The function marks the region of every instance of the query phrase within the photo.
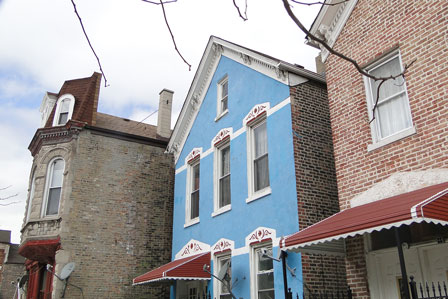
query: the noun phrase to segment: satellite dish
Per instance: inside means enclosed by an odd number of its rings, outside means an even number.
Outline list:
[[[61,272],[60,277],[61,280],[66,280],[64,279],[68,278],[75,268],[75,263],[73,262],[69,262],[71,263],[66,264],[63,268]]]
[[[229,260],[225,262],[221,268],[217,276],[218,279],[220,280],[224,280],[226,278],[226,274],[228,277],[228,270],[231,264],[231,261]]]
[[[25,285],[29,278],[29,276],[30,275],[26,274],[22,276],[19,281],[19,288],[21,288]]]

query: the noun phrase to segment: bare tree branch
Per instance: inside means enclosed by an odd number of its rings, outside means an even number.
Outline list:
[[[160,2],[156,2],[147,0],[143,0],[141,1],[146,2],[152,4],[158,5],[162,4]],[[170,0],[168,1],[164,1],[163,4],[167,4],[175,2],[177,2],[177,0]]]
[[[1,187],[0,190],[1,191],[5,190],[11,187],[13,185],[10,185],[6,187]]]
[[[79,20],[81,26],[84,34],[91,49],[96,58],[101,72],[104,79],[104,84],[106,88],[107,86],[107,80],[102,68],[99,57],[97,55],[92,45],[86,32],[82,21],[80,16],[77,11],[76,6],[74,2],[74,0],[71,0],[72,3],[74,8],[74,11]]]
[[[0,197],[0,201],[2,201],[18,196],[18,193],[4,197]],[[0,206],[8,206],[12,204],[19,203],[17,200],[16,202],[4,203],[0,203]],[[6,187],[2,187],[1,186],[0,191],[3,191],[11,187],[13,185],[10,185]]]
[[[405,65],[403,71],[397,75],[393,75],[385,77],[377,77],[370,74],[366,71],[353,59],[335,50],[324,40],[314,35],[309,31],[306,28],[298,19],[292,11],[288,0],[282,0],[285,8],[290,18],[294,21],[301,31],[305,33],[307,37],[323,46],[328,52],[338,57],[351,63],[356,69],[359,73],[373,80],[382,82],[378,85],[377,94],[373,110],[373,119],[369,122],[372,122],[375,117],[375,109],[377,108],[379,99],[379,89],[384,82],[388,80],[393,80],[401,76],[404,79],[405,74],[412,65],[416,60],[415,58],[409,65]],[[297,1],[291,0],[292,2],[297,3]]]
[[[165,10],[164,6],[164,2],[161,0],[160,1],[160,2],[162,9],[165,21],[166,24],[171,36],[174,46],[176,51],[185,63],[186,64],[188,65],[189,69],[190,72],[191,70],[191,65],[187,62],[178,49],[175,41],[174,36],[170,27],[167,19]]]
[[[0,200],[6,200],[10,198],[12,198],[18,196],[18,193],[15,193],[17,194],[6,196],[8,197],[0,197]]]
[[[309,3],[293,0],[291,0],[291,2],[302,5],[306,5],[309,6],[314,5],[318,5],[335,6],[351,0],[341,0],[340,2],[334,3],[328,3],[324,1],[325,2],[313,2]]]
[[[0,203],[0,206],[8,206],[14,204],[19,203],[19,201],[14,201],[16,202],[4,203],[6,204]]]
[[[238,12],[239,15],[241,19],[244,19],[242,20],[246,21],[248,20],[247,13],[247,0],[245,0],[245,8],[244,13],[242,13],[239,7],[236,2],[236,0],[233,0],[233,3]]]
[[[171,29],[169,24],[167,18],[165,10],[164,5],[165,4],[176,2],[178,1],[176,0],[169,0],[165,1],[159,0],[161,1],[157,2],[146,0],[141,0],[144,2],[157,5],[161,5],[165,22],[170,34],[176,51],[181,58],[184,62],[184,63],[188,65],[189,69],[190,72],[191,70],[191,66],[186,60],[180,52],[177,47],[174,36]]]

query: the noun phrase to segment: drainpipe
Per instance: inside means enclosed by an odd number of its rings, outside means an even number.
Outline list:
[[[411,299],[410,296],[408,285],[408,281],[404,256],[403,252],[402,245],[399,234],[399,231],[397,227],[394,228],[395,233],[395,237],[397,245],[399,258],[402,276],[402,286],[404,294],[406,299]]]
[[[287,255],[286,251],[282,251],[281,253],[282,263],[283,276],[284,286],[284,291],[285,297],[283,298],[287,299],[288,297],[288,286],[287,281],[286,264],[286,259]]]

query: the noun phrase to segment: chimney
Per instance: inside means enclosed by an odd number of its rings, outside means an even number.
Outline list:
[[[159,94],[159,107],[158,111],[157,134],[163,137],[169,138],[171,134],[171,115],[173,95],[175,93],[172,91],[167,89],[163,89]]]

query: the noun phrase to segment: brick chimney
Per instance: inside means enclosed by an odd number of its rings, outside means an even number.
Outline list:
[[[157,134],[163,137],[169,138],[171,134],[171,115],[173,95],[175,93],[172,91],[167,89],[163,89],[159,94],[159,104],[158,115],[157,130]]]

